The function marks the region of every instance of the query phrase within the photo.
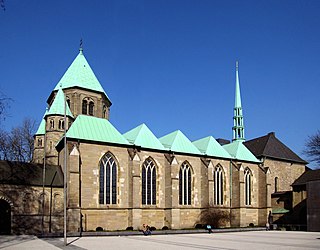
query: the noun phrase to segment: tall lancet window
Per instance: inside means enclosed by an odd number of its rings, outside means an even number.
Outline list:
[[[83,100],[82,103],[82,114],[87,114],[87,104],[88,106],[87,100]]]
[[[275,186],[274,191],[275,193],[278,192],[278,177],[275,177]]]
[[[245,205],[251,205],[252,186],[252,174],[249,168],[246,168],[244,174],[245,191]]]
[[[89,103],[89,115],[93,116],[94,114],[94,104],[91,100]]]
[[[179,173],[179,204],[182,205],[191,205],[191,195],[192,191],[191,186],[191,176],[192,178],[191,168],[187,162],[185,162],[181,165]]]
[[[142,204],[145,205],[156,205],[156,166],[152,159],[148,158],[149,159],[146,159],[142,166]]]
[[[223,205],[224,199],[223,200],[224,188],[224,176],[223,171],[221,166],[217,166],[214,170],[214,204],[217,205]]]
[[[99,203],[102,204],[116,204],[117,202],[117,165],[115,161],[114,156],[109,152],[102,157],[102,158],[100,162],[100,171],[99,182],[100,186],[99,191]]]

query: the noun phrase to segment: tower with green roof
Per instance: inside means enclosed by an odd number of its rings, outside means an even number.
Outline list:
[[[47,101],[50,107],[58,90],[61,86],[66,96],[67,102],[70,109],[75,118],[80,114],[98,117],[98,118],[102,118],[109,119],[110,108],[112,104],[110,100],[96,76],[90,66],[84,55],[82,46],[80,49],[78,54],[62,77],[58,82],[49,97]]]
[[[232,130],[233,130],[233,141],[245,141],[244,130],[243,114],[242,110],[241,99],[240,89],[239,76],[239,72],[238,60],[236,63],[236,80],[235,99],[235,104],[234,111],[233,122],[234,122]]]
[[[34,136],[34,145],[33,158],[33,162],[39,163],[43,163],[44,153],[45,136],[46,132],[46,123],[45,118],[47,114],[48,110],[47,108],[46,111],[36,132]]]
[[[48,110],[43,119],[35,136],[34,146],[35,146],[33,161],[38,163],[43,162],[43,155],[44,141],[46,141],[46,156],[48,163],[57,164],[58,160],[58,154],[55,148],[56,145],[63,135],[65,125],[67,130],[68,130],[72,123],[77,117],[79,115],[84,115],[107,119],[108,121],[109,118],[111,102],[90,66],[84,55],[82,46],[81,48],[80,46],[79,53],[58,82],[47,100]],[[64,100],[67,102],[66,109],[67,122],[64,125]]]
[[[66,102],[65,97],[63,90],[59,88],[51,105],[46,112],[42,121],[35,135],[35,148],[40,150],[34,151],[34,156],[33,161],[39,163],[43,162],[44,152],[43,150],[45,150],[47,162],[51,164],[58,164],[58,153],[55,147],[56,145],[63,136],[65,127],[68,130],[74,119],[74,117],[70,110],[70,109]],[[66,122],[64,119],[64,115],[66,112]],[[40,144],[39,138],[42,144],[40,149]]]

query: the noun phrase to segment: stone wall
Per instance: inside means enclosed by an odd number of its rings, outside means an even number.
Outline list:
[[[300,176],[305,172],[305,165],[302,164],[289,162],[285,161],[266,158],[263,163],[264,167],[269,167],[270,171],[271,187],[271,192],[274,193],[275,191],[275,178],[278,177],[278,185],[277,190],[278,192],[285,191],[292,191],[292,189],[291,184]]]
[[[63,188],[45,188],[44,197],[45,197],[44,210],[42,204],[42,198],[43,192],[42,187],[33,186],[29,186],[0,184],[0,199],[2,199],[9,203],[11,208],[11,232],[14,234],[27,234],[42,233],[42,216],[44,216],[44,223],[43,232],[61,232],[63,229]]]
[[[69,216],[74,217],[73,225],[69,225],[69,230],[76,230],[81,227],[87,231],[96,230],[97,226],[109,230],[123,230],[130,226],[138,230],[144,222],[159,229],[165,226],[175,229],[194,227],[198,220],[201,210],[210,206],[219,209],[234,209],[231,226],[247,226],[251,223],[258,225],[264,224],[267,217],[266,205],[267,201],[265,172],[256,164],[239,162],[232,165],[229,160],[210,158],[201,159],[200,157],[180,154],[166,155],[162,152],[139,150],[116,146],[70,142],[68,146],[68,172]],[[118,168],[117,177],[117,204],[99,204],[99,168],[100,160],[108,151],[114,156]],[[156,205],[142,205],[141,200],[141,171],[143,163],[150,157],[156,164],[157,175],[156,184],[157,190]],[[192,176],[192,199],[190,205],[179,205],[179,172],[181,165],[186,162],[191,166]],[[214,205],[213,200],[214,186],[213,169],[217,166],[221,166],[224,174],[224,184],[223,193],[224,201],[223,205]],[[248,208],[244,204],[244,170],[247,166],[252,172],[252,203]],[[230,176],[232,176],[232,197],[230,193]],[[60,151],[60,163],[65,152]],[[230,168],[233,171],[231,175]]]

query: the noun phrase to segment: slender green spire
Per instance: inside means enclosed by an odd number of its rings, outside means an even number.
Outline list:
[[[235,107],[240,107],[241,109],[241,96],[240,91],[239,76],[238,67],[239,69],[238,61],[236,61],[236,84],[235,99]]]
[[[234,124],[232,129],[233,131],[233,141],[245,141],[244,130],[243,116],[242,112],[241,97],[240,91],[239,72],[239,65],[237,60],[236,63],[236,80],[235,97],[235,101],[234,114],[233,118]]]

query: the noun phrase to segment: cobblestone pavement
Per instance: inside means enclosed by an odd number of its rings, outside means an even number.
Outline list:
[[[320,232],[296,232],[274,231],[264,231],[254,232],[249,232],[218,233],[208,234],[184,234],[166,235],[136,236],[119,236],[97,237],[68,238],[68,245],[64,246],[62,238],[52,238],[40,239],[34,236],[0,236],[0,249],[39,249],[43,250],[50,249],[96,249],[100,250],[105,249],[128,249],[132,250],[139,249],[150,249],[154,250],[159,249],[171,250],[186,249],[221,249],[225,250],[238,249],[291,249],[320,249]]]

